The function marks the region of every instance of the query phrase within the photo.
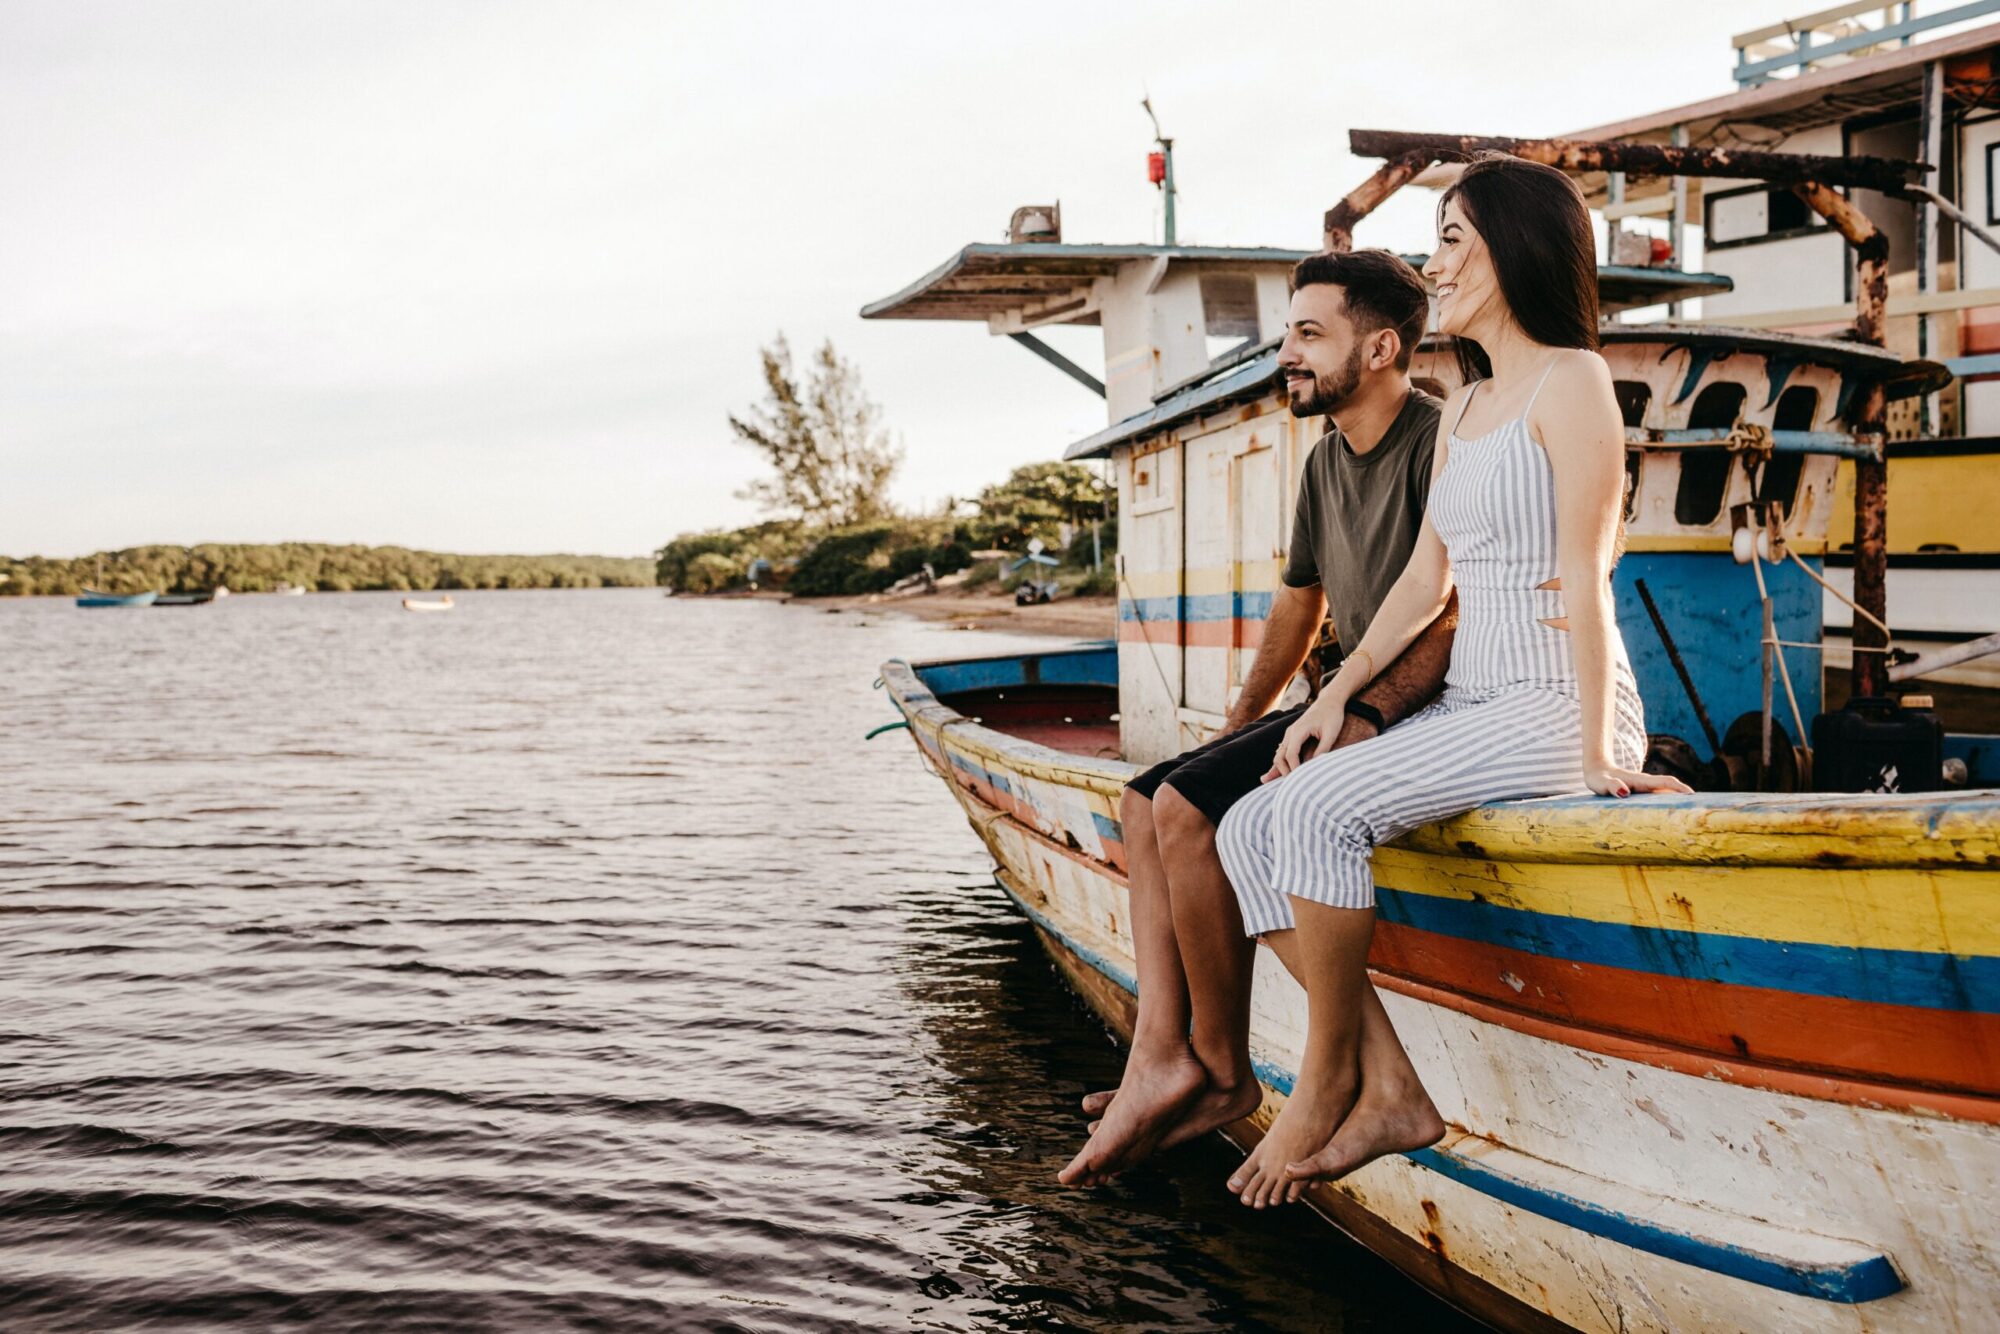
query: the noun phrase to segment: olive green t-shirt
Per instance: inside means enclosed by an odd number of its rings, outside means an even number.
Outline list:
[[[1290,587],[1323,586],[1334,631],[1345,649],[1357,645],[1387,593],[1405,567],[1423,519],[1430,484],[1440,400],[1413,388],[1400,412],[1374,450],[1357,456],[1337,428],[1317,441],[1304,466],[1292,538],[1282,579]]]

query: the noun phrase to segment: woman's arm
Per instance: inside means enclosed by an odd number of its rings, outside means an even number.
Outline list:
[[[1339,670],[1323,684],[1317,700],[1291,725],[1264,781],[1282,776],[1310,757],[1331,753],[1345,721],[1347,703],[1437,619],[1449,599],[1452,587],[1449,559],[1426,512],[1406,566],[1376,611],[1359,644],[1348,650]],[[1441,412],[1433,456],[1432,489],[1446,462],[1449,440],[1448,421],[1455,422],[1466,391],[1462,389],[1447,402]]]
[[[1690,791],[1679,780],[1623,769],[1613,761],[1615,640],[1618,635],[1610,580],[1624,483],[1624,430],[1607,364],[1593,352],[1575,350],[1561,352],[1531,413],[1530,423],[1551,463],[1556,501],[1557,563],[1580,690],[1583,775],[1592,792],[1622,796],[1636,790]]]

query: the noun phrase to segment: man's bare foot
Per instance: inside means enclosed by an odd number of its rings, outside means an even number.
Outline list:
[[[1262,1140],[1230,1178],[1227,1186],[1248,1206],[1259,1209],[1288,1201],[1290,1181],[1285,1172],[1288,1166],[1328,1145],[1337,1127],[1355,1103],[1355,1079],[1351,1071],[1343,1078],[1322,1083],[1301,1077]]]
[[[1081,1101],[1081,1108],[1086,1115],[1094,1118],[1099,1117],[1108,1109],[1117,1094],[1117,1088],[1089,1093]]]
[[[1172,1057],[1140,1066],[1135,1055],[1102,1121],[1094,1129],[1086,1145],[1058,1175],[1059,1182],[1071,1186],[1098,1186],[1123,1168],[1152,1152],[1160,1137],[1207,1088],[1207,1073],[1185,1046]]]
[[[1287,1200],[1297,1200],[1312,1180],[1339,1178],[1384,1155],[1427,1147],[1442,1138],[1447,1126],[1422,1087],[1386,1092],[1365,1089],[1347,1117],[1320,1150],[1303,1159],[1284,1164],[1283,1174],[1291,1183],[1286,1193]]]

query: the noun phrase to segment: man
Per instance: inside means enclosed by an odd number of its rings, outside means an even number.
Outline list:
[[[1265,715],[1306,659],[1327,616],[1341,644],[1355,645],[1408,559],[1424,515],[1439,418],[1440,401],[1412,387],[1407,371],[1429,314],[1426,290],[1416,270],[1384,250],[1310,256],[1294,268],[1289,324],[1278,358],[1294,416],[1330,415],[1336,428],[1318,442],[1305,465],[1287,564],[1247,680],[1217,737],[1134,778],[1120,800],[1140,992],[1133,1046],[1119,1089],[1086,1097],[1085,1111],[1103,1116],[1059,1179],[1069,1185],[1095,1185],[1149,1155],[1248,1116],[1262,1099],[1248,1050],[1250,988],[1255,952],[1215,849],[1215,828],[1231,805],[1260,784],[1300,707]],[[1456,616],[1455,603],[1351,704],[1337,747],[1360,742],[1423,707],[1442,688]],[[1363,1079],[1385,1086],[1420,1085],[1371,988],[1362,1041]],[[1296,969],[1284,942],[1273,941],[1287,967]]]

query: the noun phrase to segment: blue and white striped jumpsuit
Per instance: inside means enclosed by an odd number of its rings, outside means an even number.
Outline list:
[[[1429,516],[1446,550],[1459,594],[1459,620],[1444,692],[1434,703],[1377,738],[1311,759],[1233,805],[1217,830],[1217,849],[1239,901],[1248,935],[1294,927],[1291,896],[1348,909],[1373,907],[1372,850],[1413,828],[1496,800],[1583,793],[1580,696],[1570,633],[1543,622],[1566,615],[1560,590],[1542,587],[1558,578],[1555,485],[1549,457],[1531,435],[1525,407],[1522,415],[1470,441],[1451,433],[1446,462],[1429,495]],[[1641,703],[1624,649],[1614,625],[1614,764],[1635,770],[1642,762],[1647,743]]]

